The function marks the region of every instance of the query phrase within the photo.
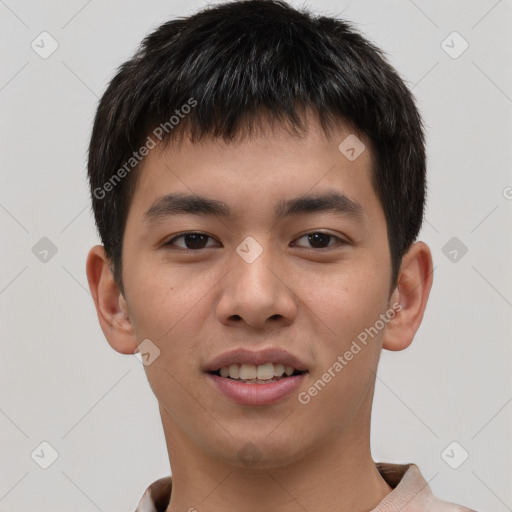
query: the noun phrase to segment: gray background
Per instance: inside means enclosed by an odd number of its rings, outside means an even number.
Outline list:
[[[138,358],[113,352],[101,333],[85,276],[86,253],[98,240],[90,210],[85,168],[87,146],[96,105],[118,65],[130,57],[145,34],[172,17],[190,14],[205,3],[194,1],[46,1],[0,0],[0,72],[1,144],[0,225],[2,244],[0,274],[0,309],[2,333],[0,380],[0,511],[133,511],[146,486],[170,471],[157,405]],[[411,347],[403,352],[383,352],[377,383],[372,428],[372,450],[376,461],[417,463],[437,496],[483,511],[512,511],[512,394],[510,329],[512,308],[512,175],[511,171],[512,79],[512,0],[453,1],[376,1],[310,0],[303,4],[318,12],[345,17],[385,51],[416,96],[427,127],[430,194],[425,225],[420,237],[430,245],[435,262],[434,284],[424,321]],[[30,46],[46,30],[60,45],[50,57],[43,59]],[[58,458],[45,470],[38,465],[51,451],[39,445],[46,440],[58,453]],[[46,236],[58,250],[41,261],[46,241],[38,242]],[[470,46],[460,55],[464,42],[451,32],[458,32]],[[462,458],[464,448],[470,457],[456,469]]]

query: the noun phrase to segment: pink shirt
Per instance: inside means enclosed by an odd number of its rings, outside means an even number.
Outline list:
[[[474,510],[440,500],[434,497],[430,488],[416,464],[404,464],[376,463],[377,468],[384,479],[393,490],[370,512],[475,512]],[[138,505],[135,512],[165,512],[170,500],[172,484],[170,475],[155,481],[147,488]]]

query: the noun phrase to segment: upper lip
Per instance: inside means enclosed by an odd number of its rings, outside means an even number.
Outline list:
[[[267,363],[281,364],[290,366],[299,371],[307,371],[307,366],[299,358],[282,349],[272,348],[257,351],[253,351],[243,348],[239,348],[224,353],[212,359],[205,367],[205,372],[214,372],[225,366],[233,364],[246,364],[261,365]]]

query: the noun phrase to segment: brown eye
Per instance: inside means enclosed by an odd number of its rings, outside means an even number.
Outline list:
[[[324,248],[329,247],[336,244],[328,244],[331,240],[335,239],[342,243],[345,243],[342,239],[336,236],[327,233],[319,232],[314,232],[301,236],[299,240],[307,237],[307,242],[311,244],[311,248],[316,249],[320,249]]]
[[[173,238],[164,244],[164,246],[175,246],[180,247],[187,250],[197,250],[205,248],[205,243],[210,236],[202,233],[192,232],[188,232],[190,233],[185,233]],[[173,242],[183,238],[185,246],[177,245]]]

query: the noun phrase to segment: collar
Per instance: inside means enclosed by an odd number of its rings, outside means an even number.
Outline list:
[[[475,511],[442,501],[434,497],[430,488],[421,473],[417,465],[411,463],[407,464],[397,464],[380,462],[375,465],[383,478],[393,490],[370,512],[427,512],[475,512]],[[172,488],[172,476],[167,476],[154,481],[145,491],[137,507],[135,512],[165,512],[170,501]]]

